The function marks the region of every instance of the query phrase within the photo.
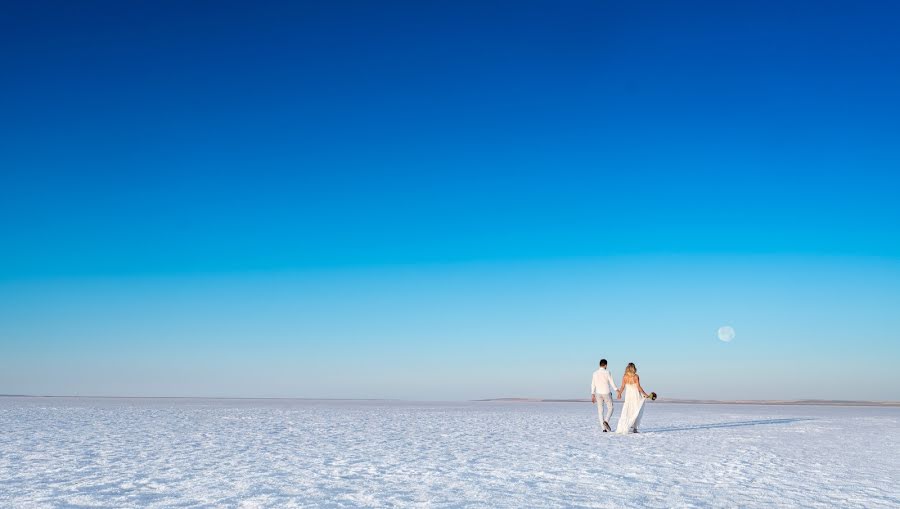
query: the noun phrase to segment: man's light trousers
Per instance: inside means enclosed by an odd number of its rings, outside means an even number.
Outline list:
[[[609,422],[610,419],[613,413],[613,400],[611,394],[607,392],[607,394],[596,394],[598,415],[601,421]],[[604,405],[605,407],[605,416],[604,413]]]

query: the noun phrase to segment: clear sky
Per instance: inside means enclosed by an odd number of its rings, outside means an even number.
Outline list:
[[[456,399],[509,396],[586,397],[597,360],[606,356],[616,377],[628,361],[636,362],[647,389],[672,397],[900,399],[900,30],[900,8],[893,2],[591,2],[6,2],[0,23],[0,393],[114,395],[361,397]],[[715,337],[722,324],[738,331],[730,344]]]

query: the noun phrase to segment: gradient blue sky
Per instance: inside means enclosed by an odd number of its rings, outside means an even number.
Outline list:
[[[636,362],[649,390],[676,397],[900,399],[900,72],[900,7],[891,2],[470,2],[28,2],[6,2],[0,23],[0,393],[127,395],[374,397],[453,399],[505,396],[586,397],[597,359],[607,356],[617,377],[628,360]],[[719,343],[714,331],[726,323],[738,330],[734,343]]]

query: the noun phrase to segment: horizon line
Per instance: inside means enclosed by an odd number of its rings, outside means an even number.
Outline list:
[[[448,400],[426,400],[395,398],[330,397],[299,397],[289,396],[285,397],[273,396],[266,397],[228,396],[138,396],[116,395],[45,395],[23,394],[0,394],[0,398],[62,398],[85,399],[167,399],[220,400],[291,400],[314,401],[394,401],[414,403],[429,402],[498,402],[521,403],[591,403],[589,398],[544,398],[510,397]],[[690,404],[724,404],[747,405],[798,405],[891,407],[900,407],[900,401],[880,400],[842,400],[820,399],[790,399],[782,400],[748,399],[728,400],[677,398],[659,398],[653,403]]]

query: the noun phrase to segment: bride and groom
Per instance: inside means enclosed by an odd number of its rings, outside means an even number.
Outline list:
[[[639,377],[634,363],[628,363],[622,380],[621,389],[617,387],[607,369],[607,359],[601,359],[599,363],[599,369],[593,373],[591,387],[591,402],[597,404],[598,415],[602,423],[604,432],[612,431],[609,422],[613,412],[613,402],[611,389],[617,392],[617,399],[621,399],[624,392],[625,400],[616,428],[617,434],[637,433],[643,411],[644,400],[652,396],[645,392],[641,386]]]

